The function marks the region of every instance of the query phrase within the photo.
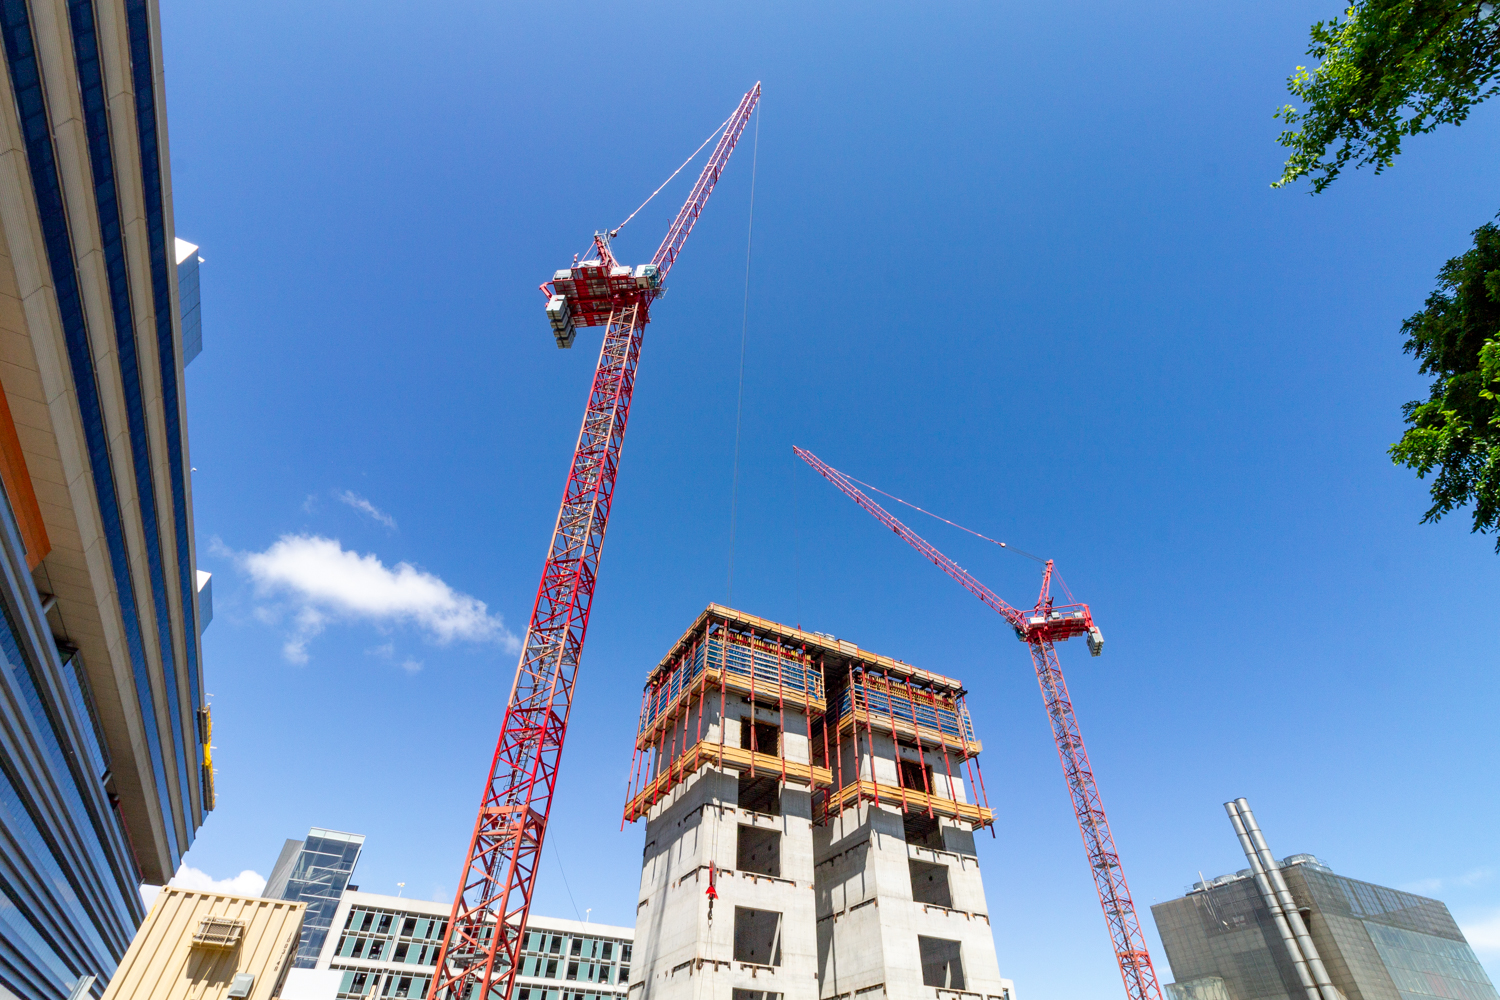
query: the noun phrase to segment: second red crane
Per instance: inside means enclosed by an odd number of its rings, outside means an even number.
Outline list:
[[[1004,618],[1029,647],[1093,877],[1129,1000],[1161,1000],[1160,989],[1104,809],[1054,645],[1078,636],[1086,637],[1092,655],[1100,655],[1104,642],[1087,604],[1055,605],[1049,589],[1054,565],[1046,560],[1039,601],[1030,612],[1014,608],[861,491],[848,476],[831,467],[805,449],[793,447],[797,455],[839,489]]]

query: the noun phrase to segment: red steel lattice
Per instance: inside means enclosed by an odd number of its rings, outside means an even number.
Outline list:
[[[806,450],[793,447],[797,455],[839,489],[1002,616],[1029,647],[1080,831],[1123,981],[1130,1000],[1161,1000],[1161,993],[1113,838],[1053,643],[1085,635],[1094,656],[1102,650],[1102,637],[1086,604],[1055,607],[1049,593],[1053,562],[1047,561],[1038,602],[1031,611],[1021,611],[1006,603],[961,567],[932,546],[870,498],[847,477]]]
[[[618,280],[607,236],[598,233],[594,242],[607,283],[608,313],[594,302],[574,313],[588,325],[606,325],[604,340],[523,648],[455,899],[436,962],[431,995],[435,1000],[510,1000],[514,988],[581,657],[650,305],[661,292],[660,284],[688,236],[758,101],[759,83],[741,101],[658,253],[659,277],[650,283]]]

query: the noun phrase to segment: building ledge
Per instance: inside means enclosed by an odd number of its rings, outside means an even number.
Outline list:
[[[824,804],[824,817],[833,812],[841,811],[863,799],[911,812],[927,813],[930,809],[932,814],[971,823],[975,828],[992,825],[994,817],[992,810],[975,805],[959,802],[911,789],[862,780],[847,785],[836,791],[830,791]]]
[[[777,776],[786,782],[811,787],[826,787],[832,784],[832,773],[829,769],[766,754],[755,753],[736,747],[702,740],[690,747],[669,764],[665,770],[626,802],[624,813],[625,822],[632,822],[644,816],[677,785],[685,781],[706,764],[720,770],[733,770],[766,777]]]

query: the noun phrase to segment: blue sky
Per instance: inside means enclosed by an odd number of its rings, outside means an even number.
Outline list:
[[[1496,682],[1492,629],[1497,556],[1463,519],[1421,527],[1427,487],[1388,462],[1403,403],[1425,391],[1398,333],[1470,231],[1493,216],[1498,106],[1412,144],[1389,174],[1350,173],[1323,196],[1269,189],[1282,159],[1271,114],[1326,2],[1090,4],[532,6],[450,2],[211,5],[162,2],[177,232],[201,246],[205,351],[187,372],[199,559],[215,576],[215,619],[204,638],[221,798],[186,862],[214,880],[269,870],[283,841],[317,824],[367,834],[361,887],[450,900],[503,709],[598,347],[596,330],[566,353],[553,346],[536,286],[661,182],[758,79],[764,82],[755,209],[733,605],[854,641],[967,682],[998,826],[980,850],[1002,969],[1029,1000],[1083,1000],[1120,989],[1028,658],[996,617],[791,457],[798,443],[845,471],[1028,550],[1052,557],[1108,637],[1100,660],[1069,643],[1061,654],[1137,903],[1171,898],[1196,878],[1244,867],[1221,803],[1248,795],[1277,855],[1312,851],[1344,874],[1444,898],[1500,978],[1500,871],[1493,860]],[[538,897],[538,912],[632,923],[642,830],[619,825],[641,678],[708,601],[724,601],[751,157],[741,146],[673,273],[650,326]],[[1010,600],[1032,599],[1036,567],[941,525],[913,525]],[[617,241],[623,260],[647,260],[690,183],[687,170]]]

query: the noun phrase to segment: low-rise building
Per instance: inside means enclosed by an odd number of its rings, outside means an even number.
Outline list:
[[[294,970],[284,995],[287,1000],[356,1000],[375,997],[426,1000],[452,904],[350,890],[342,894],[313,972]],[[529,920],[522,967],[514,997],[518,1000],[624,1000],[630,975],[634,929],[533,915]]]
[[[1275,861],[1243,798],[1231,804],[1251,867],[1193,884],[1184,896],[1151,907],[1176,982],[1165,987],[1171,1000],[1297,1000],[1341,994],[1347,1000],[1500,1000],[1496,990],[1443,902],[1340,875],[1311,854],[1298,854]]]
[[[167,887],[160,892],[104,992],[102,1000],[272,1000],[282,995],[282,986],[293,959],[306,905],[302,903]]]

